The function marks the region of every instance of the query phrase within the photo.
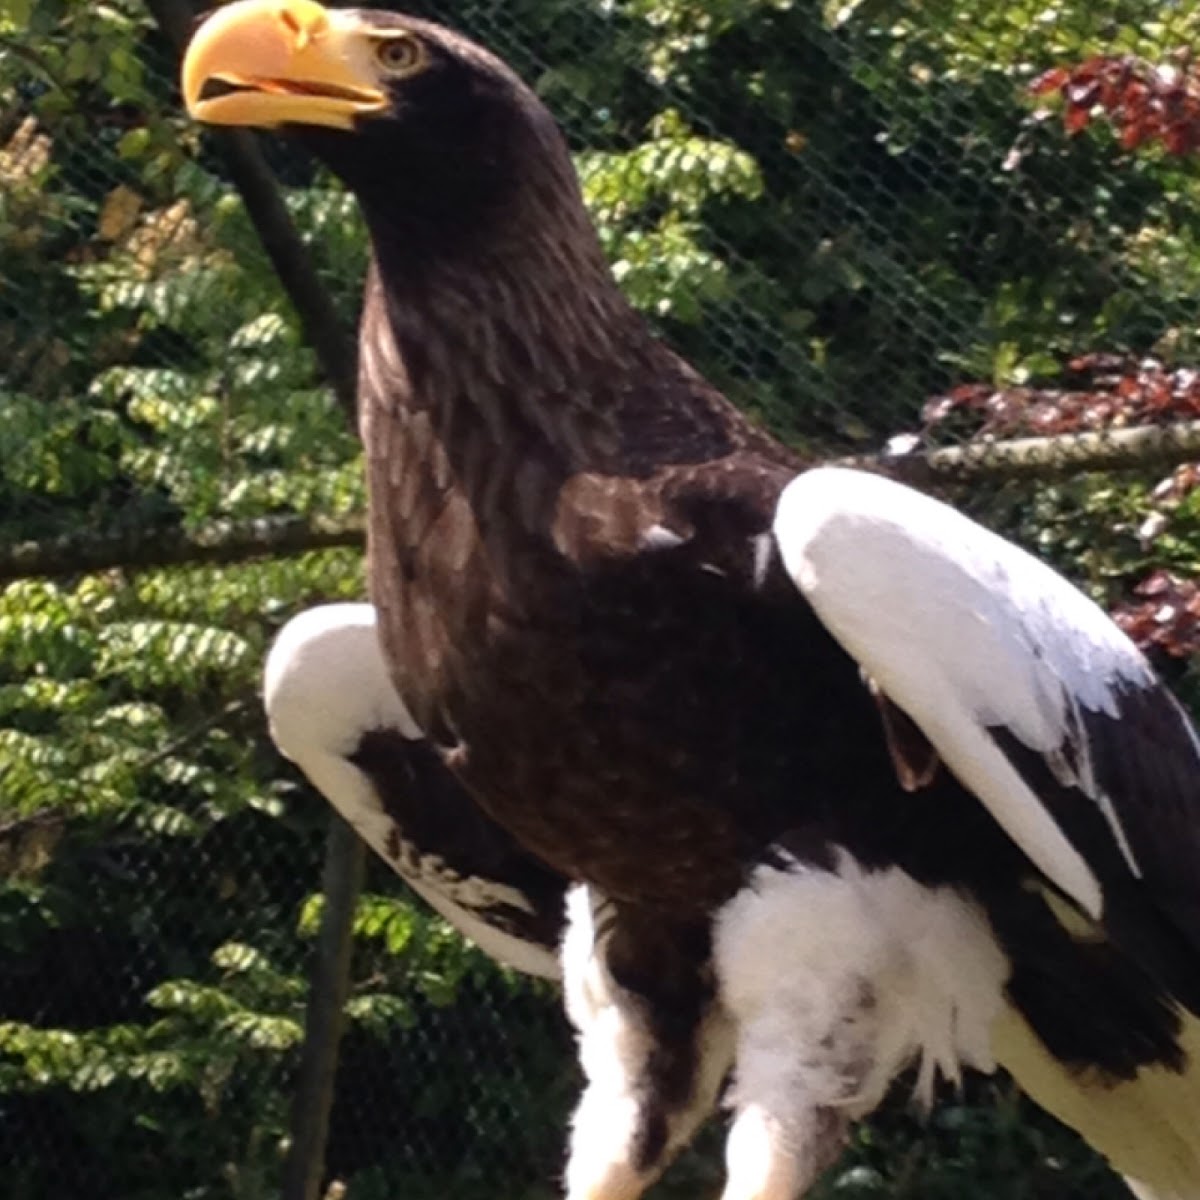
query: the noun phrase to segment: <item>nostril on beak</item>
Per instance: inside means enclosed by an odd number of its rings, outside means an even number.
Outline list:
[[[310,3],[298,3],[294,2],[281,4],[278,10],[278,16],[281,23],[289,32],[293,40],[295,50],[302,50],[325,30],[328,23],[327,13],[318,5]]]

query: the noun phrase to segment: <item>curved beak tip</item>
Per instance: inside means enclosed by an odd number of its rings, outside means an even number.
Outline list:
[[[210,80],[253,71],[268,75],[288,58],[290,49],[286,37],[286,27],[279,18],[286,5],[266,0],[236,0],[230,4],[211,12],[196,29],[185,52],[181,68],[181,89],[188,114],[203,120],[203,88]]]

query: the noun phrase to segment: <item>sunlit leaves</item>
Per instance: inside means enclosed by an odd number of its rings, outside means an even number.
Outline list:
[[[416,1015],[411,1002],[395,994],[377,992],[353,997],[347,1003],[345,1012],[348,1018],[376,1036],[381,1038],[393,1035],[396,1029],[411,1029],[416,1023]]]
[[[723,196],[758,197],[762,184],[754,159],[727,143],[694,135],[675,110],[667,110],[652,124],[650,138],[629,152],[591,152],[581,155],[578,163],[586,200],[598,225],[601,239],[620,286],[635,304],[655,314],[695,321],[705,304],[722,294],[727,265],[706,240],[702,217],[706,204]]]
[[[107,623],[98,637],[97,671],[103,675],[120,675],[137,691],[156,684],[197,685],[207,673],[216,678],[234,676],[250,667],[252,652],[245,639],[232,631],[218,629],[198,624],[164,621],[130,621]]]
[[[73,673],[90,666],[94,645],[87,608],[82,609],[73,603],[69,590],[49,582],[30,580],[12,584],[0,591],[0,669],[8,681],[15,681],[28,674]]]
[[[187,978],[167,981],[152,989],[145,1000],[161,1017],[150,1024],[113,1026],[83,1032],[38,1028],[19,1022],[0,1023],[0,1089],[17,1092],[58,1086],[85,1093],[127,1082],[142,1082],[157,1091],[180,1087],[204,1090],[213,1101],[212,1087],[231,1081],[231,1065],[240,1055],[289,1052],[302,1037],[303,980],[276,970],[259,951],[231,942],[217,948],[212,957],[213,967],[221,972],[221,985]]]
[[[205,1059],[196,1049],[183,1046],[162,1026],[146,1031],[136,1026],[116,1026],[82,1033],[53,1029],[42,1029],[16,1022],[0,1023],[0,1088],[15,1093],[60,1087],[78,1093],[94,1092],[125,1082],[141,1082],[157,1092],[188,1085],[194,1085],[205,1075]],[[154,1048],[172,1044],[170,1048]]]
[[[0,0],[0,30],[8,31],[18,29],[27,24],[32,8],[32,0]]]
[[[645,67],[652,78],[663,83],[685,76],[691,57],[708,51],[721,36],[739,22],[747,22],[772,10],[786,10],[792,6],[792,0],[626,0],[618,5],[621,10],[644,21],[649,30],[643,46]]]
[[[352,928],[356,938],[387,978],[389,992],[421,997],[438,1007],[454,1003],[461,981],[470,973],[483,970],[489,973],[493,968],[480,951],[469,945],[442,919],[420,905],[414,905],[410,894],[386,895],[366,891],[357,901]],[[377,1009],[366,1003],[347,1005],[348,1015],[358,1014],[377,1024],[391,1013],[404,1023],[411,1019],[410,1007],[395,1007],[388,1002]],[[316,936],[324,911],[323,896],[315,893],[302,908],[297,928],[303,936]]]
[[[19,491],[58,497],[78,496],[113,479],[121,433],[114,413],[88,408],[68,400],[53,409],[33,396],[0,392],[0,461],[4,461],[4,473],[0,488],[0,496],[12,496]]]

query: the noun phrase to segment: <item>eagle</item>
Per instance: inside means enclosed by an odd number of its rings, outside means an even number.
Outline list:
[[[181,82],[188,112],[206,123],[283,129],[325,162],[357,198],[373,247],[360,330],[359,401],[369,495],[368,572],[382,658],[413,729],[483,813],[529,854],[574,884],[561,963],[587,1085],[575,1115],[565,1183],[569,1200],[635,1200],[692,1135],[729,1076],[725,1200],[793,1200],[807,1191],[849,1127],[911,1066],[920,1099],[967,1068],[1006,1067],[1028,1093],[1105,1153],[1143,1198],[1200,1200],[1200,742],[1184,711],[1105,613],[1042,562],[933,498],[877,474],[804,461],[753,423],[655,335],[616,286],[587,213],[565,139],[545,106],[502,60],[459,34],[405,14],[325,8],[311,0],[239,0],[205,20],[186,51]]]

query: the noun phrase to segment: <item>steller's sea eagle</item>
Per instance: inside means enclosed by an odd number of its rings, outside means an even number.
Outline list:
[[[899,1071],[915,1062],[919,1089],[997,1061],[1157,1200],[1200,1199],[1200,747],[1184,713],[1104,613],[1041,563],[938,502],[879,476],[800,463],[655,338],[615,285],[586,212],[564,138],[538,98],[495,56],[439,26],[395,13],[327,10],[310,0],[238,0],[199,27],[182,67],[186,106],[204,122],[287,128],[344,180],[359,201],[374,248],[361,329],[359,403],[368,474],[370,586],[391,679],[415,725],[483,810],[539,860],[588,887],[586,954],[564,953],[565,983],[589,1083],[576,1117],[567,1183],[570,1200],[633,1200],[690,1133],[715,1078],[733,1061],[725,1200],[790,1200],[807,1189],[848,1122],[872,1110]]]

